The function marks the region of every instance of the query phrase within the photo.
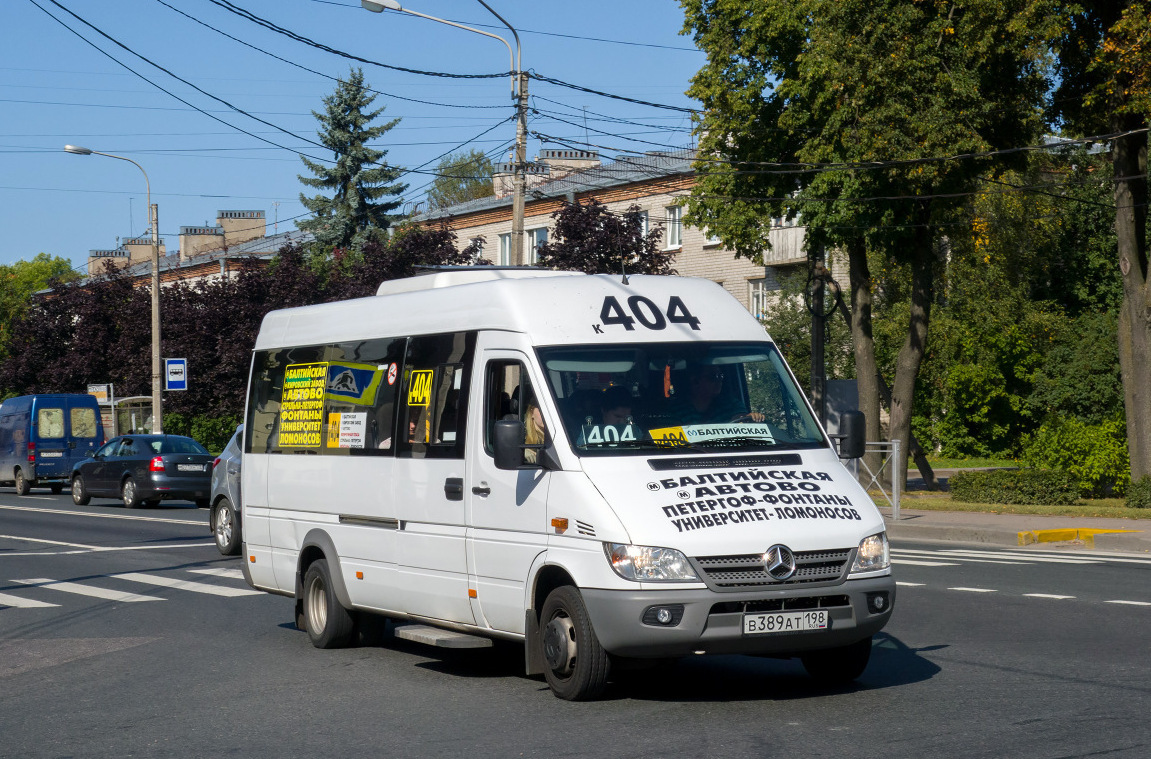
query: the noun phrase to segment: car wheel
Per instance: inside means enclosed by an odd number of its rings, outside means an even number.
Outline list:
[[[811,652],[802,656],[801,661],[808,674],[823,685],[836,686],[850,683],[862,675],[869,661],[873,640],[869,637],[855,643],[831,649]]]
[[[335,594],[327,561],[322,558],[313,562],[306,571],[303,584],[303,606],[307,632],[314,647],[325,649],[346,647],[350,641],[354,626],[352,616],[340,603]]]
[[[223,555],[235,555],[240,553],[241,543],[241,533],[239,516],[230,500],[225,497],[221,499],[212,513],[212,522],[213,532],[218,550]]]
[[[128,477],[123,481],[121,493],[124,506],[131,509],[139,508],[142,504],[142,500],[139,495],[135,481],[132,477]]]
[[[71,485],[71,493],[74,504],[81,506],[88,505],[91,499],[84,483],[81,475],[76,475],[73,479]]]
[[[15,486],[16,494],[21,496],[28,495],[30,491],[30,485],[21,469],[17,469],[15,473]]]
[[[571,586],[563,586],[551,591],[542,607],[539,630],[545,663],[545,677],[555,696],[570,701],[590,700],[600,695],[606,687],[610,670],[610,659],[598,641],[579,591]]]

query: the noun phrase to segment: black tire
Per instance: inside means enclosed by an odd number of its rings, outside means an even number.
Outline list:
[[[14,483],[16,492],[17,495],[24,496],[29,494],[31,487],[22,470],[18,468],[15,473],[15,479]]]
[[[51,494],[61,494],[63,491],[63,484],[54,484],[50,486]]]
[[[579,591],[571,586],[561,586],[550,593],[542,606],[539,628],[540,642],[543,653],[545,678],[556,697],[571,701],[592,700],[599,696],[606,687],[611,667],[610,659],[598,640]]]
[[[809,675],[822,685],[837,686],[849,684],[861,676],[866,668],[871,655],[872,639],[868,637],[860,641],[841,647],[807,653],[801,656],[802,663]]]
[[[210,500],[206,498],[202,498],[200,499],[195,499],[194,503],[196,507],[202,509],[209,508],[210,504]]]
[[[71,489],[72,499],[75,505],[82,506],[88,505],[91,499],[81,475],[77,475],[72,479]]]
[[[340,603],[335,594],[327,561],[320,558],[309,565],[304,577],[303,586],[303,608],[307,631],[312,644],[318,648],[325,649],[346,647],[350,643],[354,627],[354,621],[350,613]]]
[[[133,477],[127,477],[122,484],[121,491],[121,496],[125,507],[131,509],[140,508],[143,503]]]
[[[241,531],[240,518],[229,498],[223,497],[211,513],[211,524],[216,546],[221,554],[227,556],[240,554],[241,545]]]

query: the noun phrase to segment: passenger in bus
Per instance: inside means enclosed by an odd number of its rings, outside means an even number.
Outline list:
[[[546,440],[546,428],[541,411],[534,397],[530,395],[526,409],[525,418],[525,445],[543,445]],[[524,462],[530,464],[535,464],[539,456],[539,449],[524,449]]]
[[[725,392],[726,374],[721,367],[710,365],[696,365],[688,368],[688,393],[684,395],[676,395],[671,412],[679,424],[683,425],[731,422],[743,419],[758,422],[764,421],[765,417],[762,413],[748,410],[739,403],[734,392],[729,390]]]

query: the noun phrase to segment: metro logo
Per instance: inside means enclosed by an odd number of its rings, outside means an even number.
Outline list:
[[[430,401],[433,376],[433,370],[417,370],[411,372],[408,396],[408,406],[428,406]]]

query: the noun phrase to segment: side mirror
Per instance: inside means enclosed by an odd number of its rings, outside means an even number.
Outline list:
[[[866,443],[866,425],[865,416],[860,410],[844,411],[840,418],[840,427],[841,437],[839,449],[839,457],[845,459],[856,459],[864,456]]]
[[[503,470],[518,470],[523,462],[523,447],[525,439],[525,425],[518,420],[497,420],[494,426],[493,440],[496,468]]]

